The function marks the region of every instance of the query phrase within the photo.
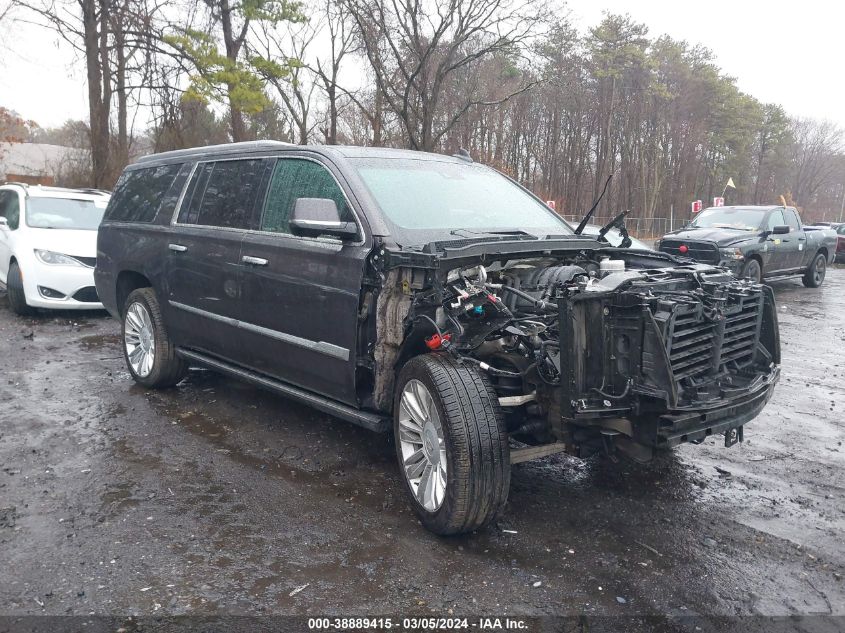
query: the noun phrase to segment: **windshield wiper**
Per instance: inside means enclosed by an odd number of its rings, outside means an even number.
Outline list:
[[[601,193],[585,216],[574,231],[576,235],[580,235],[592,216],[606,192],[613,175],[612,172],[608,177]]]
[[[597,239],[607,241],[605,237],[608,231],[616,227],[623,239],[617,247],[620,248],[627,248],[631,246],[632,241],[624,224],[624,219],[630,212],[630,210],[626,210],[621,213],[599,230]]]

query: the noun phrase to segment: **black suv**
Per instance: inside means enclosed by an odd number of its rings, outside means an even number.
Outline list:
[[[780,348],[772,290],[709,265],[681,264],[669,254],[619,247],[578,234],[541,201],[510,179],[461,155],[456,157],[374,148],[293,146],[270,141],[175,151],[147,157],[128,167],[118,182],[99,232],[96,283],[102,302],[122,323],[126,364],[136,381],[148,387],[168,387],[185,377],[189,363],[211,368],[286,395],[378,432],[393,428],[398,461],[413,507],[427,528],[444,535],[472,530],[491,522],[507,500],[511,464],[561,451],[583,456],[601,452],[648,460],[654,451],[724,433],[726,446],[742,439],[742,427],[762,410],[779,375]]]

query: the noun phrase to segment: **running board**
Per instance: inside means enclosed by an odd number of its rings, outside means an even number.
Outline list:
[[[761,283],[766,283],[774,281],[780,281],[796,279],[800,279],[804,274],[804,272],[798,272],[796,273],[791,273],[787,274],[768,277],[764,277]]]
[[[316,409],[375,432],[387,432],[391,426],[390,419],[386,416],[360,410],[312,393],[251,371],[194,351],[177,348],[176,353],[181,357],[188,361],[228,375],[309,405]]]

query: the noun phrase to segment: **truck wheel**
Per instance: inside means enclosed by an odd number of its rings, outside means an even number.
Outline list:
[[[128,369],[135,381],[147,387],[160,388],[174,385],[184,378],[188,369],[187,363],[175,354],[175,347],[170,340],[165,327],[155,292],[150,288],[139,288],[130,293],[124,305],[123,313],[123,331],[124,353]]]
[[[825,255],[819,252],[816,256],[810,266],[806,271],[801,282],[808,288],[816,288],[820,287],[824,280],[826,273],[826,268],[827,260]]]
[[[19,316],[30,316],[35,314],[35,309],[27,304],[22,274],[17,262],[11,262],[8,272],[7,281],[7,293],[11,309]]]
[[[751,280],[756,283],[760,283],[762,279],[762,270],[759,261],[755,259],[750,259],[744,266],[741,272],[741,278]]]
[[[506,504],[510,481],[510,469],[508,439],[496,394],[478,368],[457,361],[443,354],[427,354],[413,358],[403,367],[398,380],[395,399],[394,430],[396,449],[404,486],[411,499],[411,505],[425,527],[436,534],[447,535],[469,532],[491,523]]]

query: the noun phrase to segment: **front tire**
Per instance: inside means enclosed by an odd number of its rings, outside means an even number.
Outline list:
[[[402,368],[397,384],[394,410],[394,435],[401,476],[413,509],[425,527],[436,534],[449,535],[469,532],[490,524],[502,510],[507,500],[510,482],[510,470],[508,438],[496,394],[478,368],[442,354],[427,354],[413,358]]]
[[[817,288],[821,286],[826,275],[826,270],[827,260],[825,255],[819,252],[816,256],[810,266],[806,271],[802,279],[802,283],[809,288]]]
[[[168,336],[156,295],[152,288],[141,288],[133,291],[126,300],[123,311],[123,346],[126,363],[130,373],[136,382],[150,388],[162,388],[175,385],[186,376],[188,368],[187,363],[176,355],[175,347]]]
[[[760,283],[762,279],[762,268],[759,261],[756,259],[750,259],[744,266],[741,273],[741,278],[750,280],[756,283]]]
[[[23,279],[21,271],[17,262],[11,262],[8,272],[7,281],[7,293],[11,309],[19,316],[31,316],[35,313],[35,309],[27,304],[25,290],[23,284]]]

